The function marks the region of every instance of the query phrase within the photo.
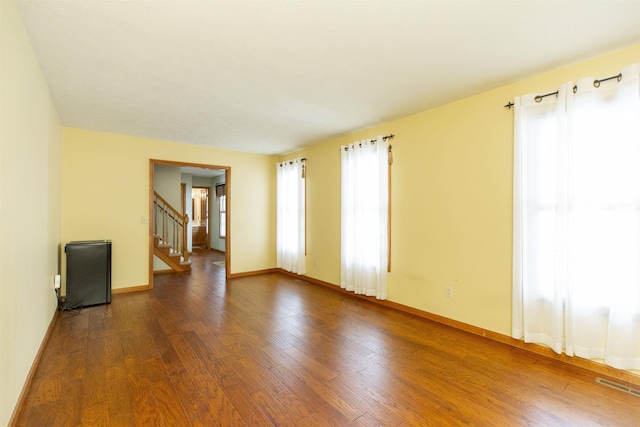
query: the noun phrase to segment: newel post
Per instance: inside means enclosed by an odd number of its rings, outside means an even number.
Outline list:
[[[187,237],[187,225],[189,222],[189,218],[188,214],[184,214],[183,221],[182,234],[183,232],[182,241],[182,252],[184,260],[186,263],[188,260],[189,254],[188,250]]]

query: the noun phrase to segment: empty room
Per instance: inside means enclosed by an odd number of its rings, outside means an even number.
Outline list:
[[[499,425],[504,426],[635,426],[640,418],[640,83],[640,1],[511,1],[507,0],[447,1],[275,1],[7,0],[0,2],[0,426],[347,426]]]

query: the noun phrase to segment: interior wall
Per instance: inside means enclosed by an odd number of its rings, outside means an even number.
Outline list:
[[[531,93],[547,93],[554,90],[562,83],[589,76],[606,77],[617,74],[622,67],[640,61],[640,44],[578,64],[545,73],[484,93],[329,141],[280,158],[279,161],[307,157],[307,275],[337,285],[340,278],[340,145],[379,135],[396,134],[393,139],[391,272],[389,276],[388,300],[510,336],[511,330],[513,111],[502,107],[516,96]],[[444,291],[447,286],[453,287],[453,298],[447,298]]]
[[[208,177],[197,176],[193,176],[193,186],[198,187],[211,187],[212,185],[212,178]]]
[[[181,196],[180,192],[181,188],[181,174],[179,166],[160,164],[154,164],[154,190],[178,211],[180,211]]]
[[[149,215],[149,159],[231,167],[231,179],[231,221],[232,255],[230,270],[232,274],[271,268],[275,266],[275,188],[274,157],[270,156],[229,151],[194,145],[69,128],[63,128],[62,139],[63,171],[62,179],[63,193],[62,227],[64,240],[88,240],[109,237],[112,241],[112,288],[117,289],[148,285],[148,241],[149,225],[140,219]]]
[[[61,125],[47,86],[35,57],[16,4],[12,1],[1,1],[0,7],[0,278],[0,426],[8,424],[29,372],[57,307],[54,289],[54,276],[59,273],[61,241]]]
[[[154,167],[154,191],[156,192],[165,200],[177,210],[180,211],[180,202],[181,178],[180,167],[171,165],[155,164]],[[171,267],[154,255],[153,260],[153,271],[166,271],[171,269]]]

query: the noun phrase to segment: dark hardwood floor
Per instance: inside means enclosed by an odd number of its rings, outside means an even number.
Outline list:
[[[596,383],[591,372],[352,297],[281,274],[273,274],[225,280],[224,269],[213,263],[216,254],[195,252],[191,273],[159,275],[152,291],[114,295],[111,304],[60,314],[17,420],[18,426],[213,426],[217,425],[280,426],[424,426],[428,425],[531,426],[640,426],[640,398]]]

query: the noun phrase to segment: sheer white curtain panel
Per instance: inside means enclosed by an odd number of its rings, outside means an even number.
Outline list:
[[[365,140],[341,147],[341,288],[380,299],[387,299],[388,217],[388,141],[379,135],[375,141]]]
[[[636,64],[622,70],[620,79],[614,78],[596,84],[594,77],[562,85],[556,95],[546,96],[538,103],[532,94],[515,99],[513,312],[512,337],[547,345],[557,352],[593,359],[603,359],[606,364],[621,369],[640,369],[640,65]]]
[[[277,267],[298,274],[305,274],[305,178],[303,172],[304,165],[302,159],[297,159],[276,164],[277,204],[277,234],[276,238],[277,252]]]

